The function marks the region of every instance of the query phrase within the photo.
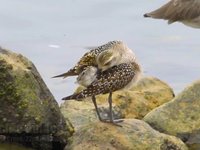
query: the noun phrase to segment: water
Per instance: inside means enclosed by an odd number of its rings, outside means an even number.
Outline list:
[[[78,59],[87,51],[87,47],[97,46],[105,43],[111,40],[123,40],[136,54],[144,70],[146,75],[154,76],[166,82],[173,88],[176,93],[180,92],[186,85],[200,78],[200,61],[199,36],[200,30],[187,27],[178,22],[171,25],[167,25],[166,21],[143,18],[143,14],[157,8],[169,0],[154,0],[150,1],[146,0],[94,0],[61,0],[57,1],[53,0],[45,0],[41,1],[37,0],[14,0],[10,1],[6,0],[0,0],[0,16],[1,20],[0,27],[0,45],[5,48],[9,49],[22,54],[32,60],[38,69],[49,88],[59,103],[61,103],[61,98],[74,92],[76,85],[74,84],[75,78],[69,78],[64,80],[60,79],[52,79],[51,77],[65,71],[75,64]]]

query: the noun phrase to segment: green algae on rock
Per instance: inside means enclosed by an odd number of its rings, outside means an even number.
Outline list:
[[[155,109],[149,113],[144,117],[144,121],[148,123],[154,128],[164,133],[176,136],[180,138],[188,145],[191,150],[199,150],[200,148],[200,95],[200,80],[195,82],[189,86],[171,101]]]
[[[186,145],[179,139],[173,136],[166,135],[159,132],[151,128],[148,124],[143,121],[134,119],[125,119],[124,122],[120,123],[121,127],[116,126],[111,124],[99,122],[92,122],[86,126],[82,126],[79,130],[76,131],[71,140],[71,143],[65,147],[65,150],[121,150],[186,150],[188,149]]]
[[[62,145],[62,146],[67,143],[67,138],[73,133],[73,128],[70,123],[66,124],[66,122],[64,118],[60,112],[59,107],[53,96],[45,84],[34,65],[26,58],[19,54],[14,53],[10,51],[0,48],[0,109],[0,134],[5,135],[8,137],[15,137],[15,139],[25,137],[31,141],[28,141],[33,147],[45,149],[50,149],[53,144]],[[43,139],[47,138],[47,141],[40,142],[38,141],[39,137],[43,137]],[[23,142],[27,143],[27,141],[20,141]]]

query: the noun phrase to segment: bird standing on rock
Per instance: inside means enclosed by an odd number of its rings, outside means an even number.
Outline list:
[[[149,17],[153,18],[160,19],[168,20],[168,25],[177,21],[181,22],[186,25],[195,28],[200,28],[200,0],[172,0],[170,1],[161,7],[149,13],[144,14],[144,17]]]
[[[104,50],[102,51],[97,55],[95,55],[95,59],[94,63],[93,63],[96,68],[96,72],[91,71],[94,75],[95,78],[94,78],[90,84],[86,84],[85,89],[79,92],[63,98],[62,100],[80,99],[88,97],[92,97],[92,100],[94,104],[99,120],[103,122],[107,122],[119,125],[116,123],[122,120],[114,120],[112,110],[112,93],[115,91],[120,90],[131,87],[137,81],[140,76],[141,72],[141,70],[140,66],[137,61],[134,53],[121,41],[111,41],[113,42],[109,42],[106,44],[111,44],[111,46],[105,46],[104,44]],[[109,120],[103,120],[100,115],[97,105],[95,96],[101,94],[107,94],[105,93],[109,93],[108,101],[109,103],[109,110],[110,116]],[[85,79],[85,74],[81,75],[84,71],[80,72],[79,71],[80,80],[82,75]],[[76,70],[76,69],[78,65],[76,65],[72,70]],[[86,71],[87,72],[86,68],[91,65],[87,65],[89,66],[84,66],[84,67]],[[94,77],[90,73],[89,76],[90,76]],[[91,53],[91,51],[87,53],[86,54]],[[85,55],[82,57],[83,59]]]

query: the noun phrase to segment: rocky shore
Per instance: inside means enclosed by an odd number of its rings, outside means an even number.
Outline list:
[[[175,96],[173,90],[164,82],[154,77],[145,77],[140,80],[137,85],[128,91],[118,91],[113,94],[114,114],[114,118],[122,118],[125,120],[121,124],[122,127],[100,122],[97,118],[94,107],[90,98],[83,99],[82,101],[66,101],[59,107],[56,101],[42,79],[34,65],[28,59],[23,56],[4,49],[0,48],[0,138],[0,148],[7,150],[9,144],[19,150],[27,149],[50,150],[127,150],[200,150],[200,81],[196,81],[187,87],[179,94]],[[101,95],[97,97],[97,101],[101,114],[104,118],[108,118],[108,112],[107,95]],[[83,87],[80,87],[76,90],[78,91]],[[22,145],[27,147],[18,146],[18,144]]]

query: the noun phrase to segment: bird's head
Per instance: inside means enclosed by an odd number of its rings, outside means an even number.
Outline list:
[[[99,54],[96,58],[96,62],[98,66],[98,68],[104,71],[105,70],[116,65],[120,64],[123,57],[124,56],[126,55],[128,49],[126,45],[121,41],[110,41],[112,42],[108,42],[105,47],[107,47],[107,49]]]

